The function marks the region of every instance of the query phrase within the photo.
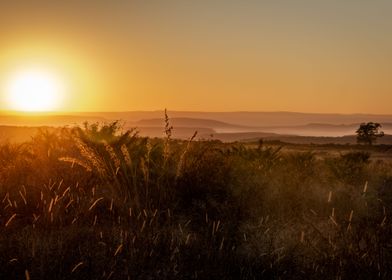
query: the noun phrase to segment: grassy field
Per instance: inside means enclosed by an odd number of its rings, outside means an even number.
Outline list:
[[[258,279],[262,278],[287,279],[368,279],[392,277],[392,234],[391,230],[392,198],[392,168],[390,146],[365,147],[353,145],[284,145],[280,143],[247,144],[212,141],[180,141],[171,139],[171,127],[167,121],[165,139],[152,139],[139,137],[132,131],[122,131],[116,123],[101,125],[87,125],[82,128],[42,131],[31,140],[23,144],[1,143],[0,151],[0,279]]]

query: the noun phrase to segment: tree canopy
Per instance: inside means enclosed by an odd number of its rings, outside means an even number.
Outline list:
[[[367,122],[369,123],[364,123],[360,124],[360,127],[356,130],[357,136],[357,143],[362,143],[366,144],[371,145],[377,141],[377,138],[382,137],[384,136],[384,132],[380,130],[382,126],[380,125],[382,124],[371,122]]]

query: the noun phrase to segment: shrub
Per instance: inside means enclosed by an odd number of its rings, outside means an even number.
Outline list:
[[[102,278],[125,279],[129,278],[150,279],[240,279],[297,277],[305,278],[309,275],[322,279],[345,277],[361,278],[390,277],[391,255],[390,192],[392,173],[390,164],[383,162],[372,162],[367,152],[352,152],[335,157],[320,158],[313,152],[289,152],[262,144],[257,147],[236,143],[222,143],[218,141],[179,141],[171,138],[171,127],[167,118],[165,139],[140,138],[135,131],[123,131],[118,123],[85,125],[81,128],[67,128],[50,131],[42,131],[28,143],[20,145],[5,143],[0,146],[0,275],[2,279],[14,278],[69,279]]]

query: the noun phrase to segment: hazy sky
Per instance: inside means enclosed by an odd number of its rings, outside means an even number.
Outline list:
[[[240,110],[272,111],[392,113],[392,1],[388,0],[300,0],[242,1],[218,0],[173,1],[71,0],[64,1],[0,0],[0,82],[4,83],[8,74],[21,68],[36,65],[50,69],[63,79],[67,86],[67,98],[62,106],[62,110],[81,111],[152,110],[166,108],[173,110],[234,111]],[[7,104],[0,104],[0,109],[7,109]]]

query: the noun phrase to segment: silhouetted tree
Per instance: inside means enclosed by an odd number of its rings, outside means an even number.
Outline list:
[[[362,123],[356,132],[357,134],[357,143],[362,143],[366,144],[371,145],[375,142],[376,142],[377,138],[382,137],[384,136],[384,132],[380,130],[381,126],[381,124],[377,123],[370,122],[366,123]]]

